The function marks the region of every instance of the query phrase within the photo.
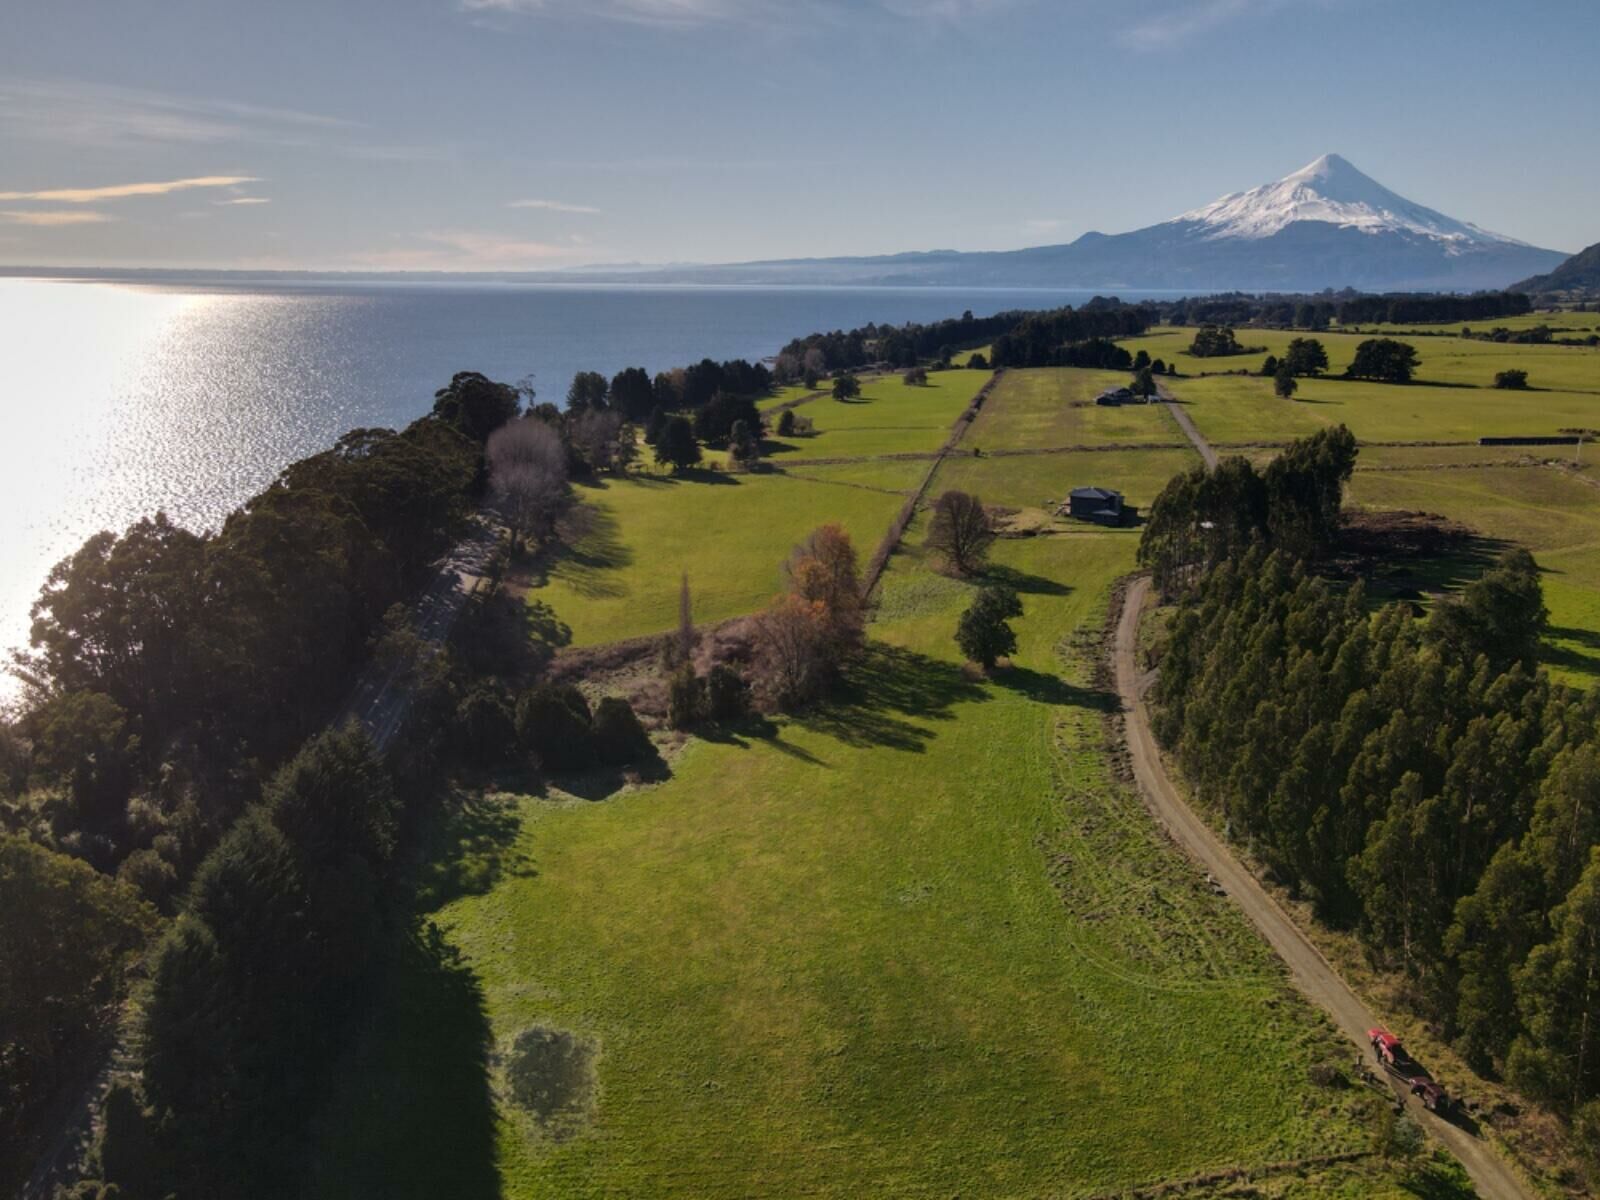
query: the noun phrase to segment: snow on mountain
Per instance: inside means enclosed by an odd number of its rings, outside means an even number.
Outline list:
[[[1165,224],[1193,223],[1209,227],[1204,236],[1210,239],[1260,239],[1274,235],[1295,222],[1314,221],[1374,234],[1400,232],[1420,235],[1450,243],[1446,251],[1488,244],[1527,245],[1458,220],[1408,200],[1384,187],[1337,154],[1326,154],[1283,179],[1224,197],[1171,220]]]

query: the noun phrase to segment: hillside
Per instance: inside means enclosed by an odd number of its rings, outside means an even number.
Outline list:
[[[1540,292],[1600,290],[1600,241],[1573,255],[1547,274],[1534,276],[1513,285],[1513,290],[1533,293]]]

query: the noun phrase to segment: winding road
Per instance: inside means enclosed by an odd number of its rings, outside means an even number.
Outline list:
[[[1128,586],[1117,625],[1114,652],[1116,686],[1125,716],[1125,735],[1136,778],[1150,808],[1179,844],[1217,880],[1286,963],[1297,987],[1311,1001],[1321,1007],[1364,1056],[1370,1050],[1365,1031],[1380,1024],[1379,1020],[1230,850],[1181,798],[1168,775],[1151,731],[1143,695],[1151,678],[1141,678],[1136,657],[1138,625],[1151,582],[1143,576]],[[1534,1200],[1534,1194],[1488,1144],[1464,1129],[1426,1112],[1415,1098],[1406,1100],[1417,1121],[1462,1162],[1480,1195],[1488,1200]]]

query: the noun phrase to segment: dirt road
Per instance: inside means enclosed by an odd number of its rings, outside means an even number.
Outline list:
[[[1200,454],[1208,469],[1214,470],[1218,462],[1218,456],[1214,450],[1202,436],[1181,404],[1158,383],[1157,393],[1184,433]]]
[[[1211,872],[1286,963],[1299,990],[1324,1010],[1365,1056],[1370,1050],[1365,1031],[1381,1023],[1212,830],[1184,803],[1166,772],[1149,726],[1136,657],[1138,620],[1149,588],[1149,580],[1141,577],[1129,586],[1117,627],[1114,653],[1116,685],[1125,713],[1125,730],[1134,772],[1148,804],[1182,847]],[[1414,1098],[1407,1102],[1416,1120],[1463,1163],[1480,1195],[1490,1200],[1533,1200],[1534,1195],[1491,1147],[1462,1128],[1427,1113]]]

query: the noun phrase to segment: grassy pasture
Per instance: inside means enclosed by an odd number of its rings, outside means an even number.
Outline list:
[[[1562,310],[1557,312],[1535,312],[1530,314],[1486,319],[1479,321],[1449,322],[1425,325],[1407,324],[1383,324],[1361,325],[1362,331],[1384,336],[1420,331],[1424,335],[1431,332],[1456,333],[1464,327],[1474,332],[1490,332],[1497,328],[1506,328],[1514,331],[1535,328],[1542,325],[1551,328],[1557,336],[1579,335],[1600,329],[1600,313]]]
[[[1102,708],[1081,650],[1060,651],[1072,631],[1099,628],[1112,579],[1132,566],[1132,540],[1107,534],[1000,544],[996,565],[1024,591],[1016,666],[990,683],[963,679],[949,634],[971,586],[928,571],[915,549],[894,561],[860,690],[809,718],[780,722],[772,734],[692,742],[673,760],[671,780],[594,803],[568,791],[488,793],[469,806],[466,831],[445,830],[465,891],[431,913],[447,944],[419,957],[417,986],[391,988],[391,1008],[356,1052],[341,1095],[320,1125],[316,1194],[438,1195],[436,1160],[450,1158],[460,1196],[1082,1195],[1221,1168],[1367,1147],[1366,1094],[1318,1090],[1305,1077],[1311,1062],[1348,1055],[1287,989],[1277,964],[1227,901],[1214,897],[1153,829],[1139,801],[1110,777],[1100,748]],[[589,1121],[555,1135],[515,1116],[483,1080],[493,1061],[442,1071],[436,1046],[460,1047],[482,1037],[501,1050],[531,1025],[575,1032],[596,1050]],[[1408,1195],[1375,1163],[1294,1184],[1302,1195]]]
[[[853,466],[807,468],[803,477],[778,474],[717,475],[696,472],[681,479],[654,475],[630,476],[581,490],[596,519],[591,532],[548,565],[548,583],[531,591],[530,598],[547,602],[571,628],[575,645],[597,644],[670,629],[676,625],[679,573],[689,574],[697,621],[715,621],[759,609],[780,586],[780,567],[791,546],[819,523],[837,520],[869,554],[904,501],[899,491],[916,487],[927,464],[912,462],[883,462]]]
[[[945,442],[953,423],[989,377],[987,372],[953,371],[930,372],[927,385],[907,386],[897,374],[863,382],[860,398],[841,402],[829,396],[808,403],[796,411],[814,422],[814,435],[786,439],[768,438],[767,449],[779,466],[785,458],[856,457],[896,453],[936,451]]]
[[[1374,441],[1473,441],[1485,435],[1552,435],[1567,427],[1600,428],[1600,392],[1512,392],[1489,389],[1395,385],[1328,379],[1303,379],[1293,401],[1276,398],[1271,379],[1238,375],[1170,381],[1171,394],[1190,405],[1187,411],[1205,437],[1214,442],[1287,441],[1339,423],[1347,424],[1360,439]]]
[[[1056,454],[974,458],[958,453],[943,462],[930,494],[951,488],[976,492],[988,503],[1020,507],[1045,507],[1047,503],[1060,503],[1075,486],[1102,486],[1122,491],[1129,503],[1148,506],[1171,476],[1201,461],[1193,450],[1150,450],[1081,451]]]
[[[1586,687],[1600,680],[1600,491],[1589,474],[1578,476],[1552,466],[1502,467],[1356,473],[1350,488],[1351,503],[1372,508],[1424,510],[1441,514],[1468,525],[1492,539],[1528,548],[1544,571],[1542,582],[1551,625],[1546,663],[1557,676]]]
[[[1490,388],[1496,372],[1513,368],[1527,370],[1532,387],[1551,390],[1600,392],[1600,348],[1491,343],[1445,336],[1409,338],[1419,355],[1418,382]],[[1329,357],[1329,374],[1341,374],[1353,359],[1357,345],[1374,334],[1313,333],[1240,327],[1236,332],[1240,344],[1265,348],[1259,352],[1240,356],[1196,358],[1188,353],[1195,329],[1159,329],[1141,337],[1120,340],[1133,352],[1142,349],[1177,366],[1181,375],[1192,376],[1232,372],[1243,368],[1255,373],[1268,353],[1280,357],[1294,337],[1309,336],[1321,341]]]
[[[1092,402],[1104,390],[1128,385],[1131,376],[1125,372],[1065,368],[1008,370],[987,400],[963,443],[989,449],[1180,442],[1184,437],[1163,406],[1099,407]]]

